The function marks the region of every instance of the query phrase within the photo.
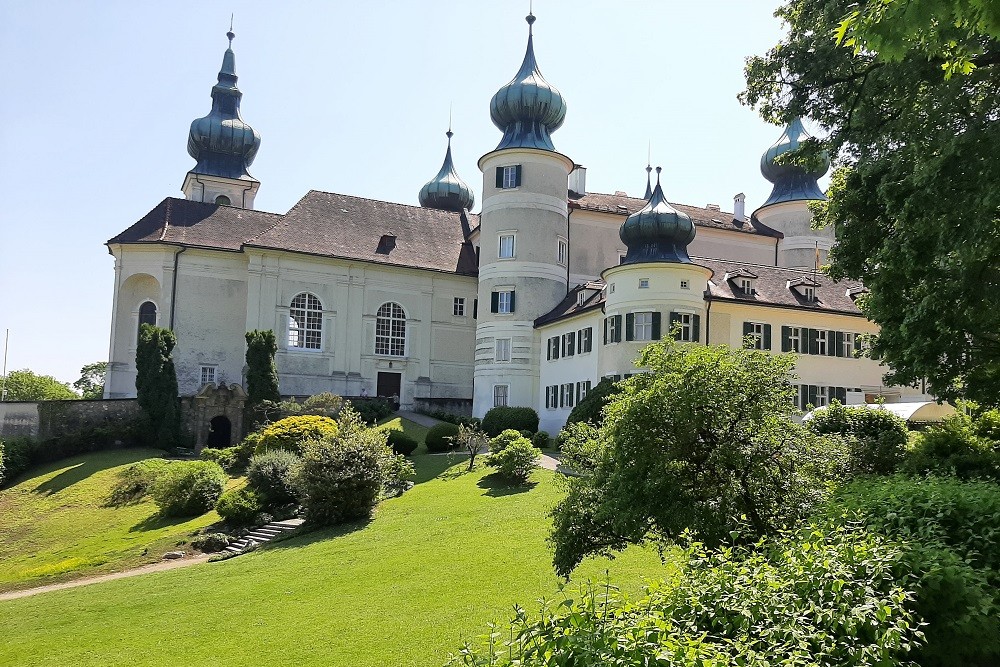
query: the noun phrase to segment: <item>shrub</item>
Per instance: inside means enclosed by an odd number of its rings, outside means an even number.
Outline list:
[[[620,391],[616,383],[609,378],[604,378],[588,392],[584,398],[573,408],[567,419],[567,424],[572,424],[584,422],[589,422],[598,427],[603,421],[603,409],[607,402]]]
[[[260,454],[272,450],[280,449],[297,453],[301,450],[302,443],[306,440],[319,438],[336,433],[337,422],[331,418],[312,415],[302,415],[284,418],[265,427],[261,432],[255,446],[255,453]]]
[[[388,444],[396,455],[410,456],[418,446],[417,440],[407,435],[403,431],[395,430],[387,430],[388,440]]]
[[[543,449],[549,446],[550,440],[550,436],[548,432],[544,431],[539,431],[532,435],[531,440],[532,443],[536,448]]]
[[[235,446],[226,448],[218,448],[204,447],[199,453],[199,459],[214,462],[228,472],[233,471],[237,469],[237,459],[239,455],[239,448]]]
[[[435,453],[440,452],[446,452],[452,450],[456,444],[452,439],[459,434],[459,426],[446,422],[442,422],[431,427],[425,437],[425,443],[429,452]]]
[[[459,425],[478,428],[481,424],[480,418],[451,413],[439,410],[417,410],[420,414],[424,414],[439,420]]]
[[[248,485],[259,492],[265,498],[268,507],[277,507],[295,502],[297,500],[291,480],[295,467],[301,463],[301,458],[295,453],[283,450],[273,450],[252,457],[247,467],[246,474]]]
[[[343,405],[343,398],[330,392],[324,392],[319,394],[308,397],[302,404],[302,413],[316,415],[331,417],[336,417]]]
[[[905,421],[887,410],[869,408],[861,406],[845,406],[835,399],[827,408],[814,412],[807,425],[812,432],[823,435],[836,434],[844,438],[848,448],[849,458],[848,467],[851,475],[867,474],[888,475],[896,471],[905,457],[908,438],[908,430]]]
[[[369,517],[388,479],[394,456],[386,444],[387,437],[384,431],[367,427],[354,410],[344,409],[341,414],[335,429],[320,438],[306,441],[302,448],[302,463],[297,469],[294,479],[295,487],[304,507],[307,521],[317,525],[330,525]]]
[[[374,425],[380,420],[390,416],[394,411],[393,407],[387,399],[375,398],[368,399],[356,399],[347,402],[357,413],[363,422],[370,425]]]
[[[980,429],[966,416],[958,414],[947,418],[941,423],[930,427],[918,435],[911,451],[902,469],[911,474],[923,475],[928,473],[943,474],[952,474],[964,479],[979,478],[1000,479],[1000,450],[996,441],[977,433],[991,433],[991,427],[980,419]]]
[[[400,495],[413,486],[412,480],[415,476],[415,470],[412,461],[408,460],[404,455],[396,454],[389,459],[386,468],[386,477],[383,486],[383,495],[386,497],[392,497]]]
[[[158,479],[171,463],[163,459],[147,459],[128,466],[117,473],[117,479],[106,500],[106,506],[119,507],[139,502],[149,494]]]
[[[489,443],[489,449],[491,454],[498,453],[502,451],[512,444],[521,440],[526,439],[521,433],[513,429],[507,429],[502,432],[491,439]]]
[[[171,449],[181,444],[181,418],[178,386],[172,352],[176,344],[176,336],[171,330],[148,324],[140,324],[136,350],[136,378],[135,382],[137,401],[150,423],[150,429],[158,446],[164,449]]]
[[[525,483],[536,466],[540,454],[528,439],[519,436],[504,444],[501,449],[493,450],[491,443],[491,453],[488,460],[490,466],[495,468],[499,477],[513,483],[521,484]],[[508,430],[503,433],[517,433],[516,431]]]
[[[192,547],[204,553],[214,553],[222,551],[230,544],[230,540],[229,536],[223,533],[208,533],[197,537],[192,540]]]
[[[3,449],[1,453],[7,481],[12,481],[32,465],[35,452],[38,446],[32,438],[25,436],[3,438]]]
[[[482,428],[485,433],[492,437],[508,429],[519,431],[526,430],[534,434],[538,429],[539,417],[536,411],[529,407],[520,407],[500,406],[492,408],[487,412],[482,421]]]
[[[266,504],[266,500],[262,493],[248,485],[227,491],[220,496],[215,506],[216,510],[226,523],[236,527],[248,527],[257,525],[265,522],[264,512]]]
[[[227,476],[218,464],[206,461],[173,461],[158,475],[151,489],[152,496],[163,516],[197,516],[212,509],[222,493],[228,480]]]
[[[596,469],[598,458],[602,449],[599,429],[589,420],[566,425],[561,431],[559,436],[561,457],[561,462],[570,469],[579,473],[586,473]]]

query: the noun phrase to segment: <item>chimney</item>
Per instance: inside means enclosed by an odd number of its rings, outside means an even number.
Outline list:
[[[719,204],[711,203],[705,205],[707,210],[716,211],[721,211],[721,208]]]
[[[739,222],[746,222],[745,209],[745,193],[739,193],[734,196],[734,219]]]
[[[568,189],[570,193],[578,196],[582,196],[586,194],[586,167],[575,163],[574,170],[569,174],[568,183]]]

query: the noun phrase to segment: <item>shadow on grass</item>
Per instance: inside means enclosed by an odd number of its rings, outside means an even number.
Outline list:
[[[481,478],[477,485],[486,491],[485,495],[491,497],[500,497],[522,493],[532,490],[538,483],[531,481],[522,484],[512,483],[502,478],[496,472]]]
[[[411,457],[415,470],[414,485],[426,482],[441,476],[450,468],[458,463],[463,462],[462,457],[447,455],[419,455]]]
[[[51,495],[67,488],[99,472],[150,457],[150,450],[143,448],[130,449],[126,448],[114,448],[89,453],[42,464],[27,471],[18,478],[22,480],[26,478],[43,476],[54,470],[65,468],[62,472],[36,486],[32,491],[46,495]]]
[[[177,524],[184,523],[192,519],[194,517],[182,517],[164,516],[158,513],[154,514],[142,520],[129,528],[129,532],[141,532],[155,530],[172,526]]]
[[[315,543],[347,535],[364,529],[372,522],[373,516],[365,519],[336,526],[313,529],[305,525],[295,535],[266,544],[262,549],[268,551],[283,549],[295,549],[305,547]]]

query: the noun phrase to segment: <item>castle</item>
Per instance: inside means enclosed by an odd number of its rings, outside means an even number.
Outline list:
[[[526,51],[519,71],[490,101],[491,120],[503,134],[499,144],[478,160],[483,176],[481,213],[473,215],[474,194],[452,165],[450,128],[443,166],[419,191],[420,207],[311,190],[284,215],[254,210],[259,183],[248,171],[260,147],[261,136],[241,118],[231,31],[208,115],[192,122],[187,150],[197,163],[183,180],[183,199],[168,197],[106,245],[116,260],[111,350],[105,397],[134,397],[137,326],[147,322],[174,329],[178,340],[174,355],[181,394],[191,396],[207,387],[243,384],[246,330],[273,329],[280,343],[276,358],[282,395],[334,394],[396,396],[403,407],[469,404],[477,417],[496,405],[531,406],[540,414],[542,430],[558,431],[572,408],[600,378],[634,374],[633,360],[641,347],[668,334],[693,343],[741,345],[798,353],[798,406],[823,405],[835,397],[846,402],[928,400],[917,388],[882,386],[882,366],[859,356],[864,334],[877,331],[854,304],[864,286],[834,282],[816,271],[834,242],[832,230],[812,230],[808,202],[825,198],[817,182],[829,166],[814,172],[776,159],[808,137],[800,121],[792,122],[761,158],[761,172],[774,186],[769,198],[748,215],[743,195],[734,197],[733,212],[670,203],[648,165],[645,197],[586,192],[586,170],[555,149],[552,137],[565,120],[567,101],[541,74],[534,55],[531,14]]]

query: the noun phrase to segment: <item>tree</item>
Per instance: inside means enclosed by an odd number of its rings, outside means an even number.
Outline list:
[[[930,391],[944,400],[967,397],[992,406],[1000,404],[1000,196],[1000,124],[995,121],[1000,104],[1000,23],[997,3],[978,0],[957,3],[940,0],[876,0],[858,4],[848,0],[790,0],[775,13],[787,23],[787,36],[764,56],[749,58],[746,68],[747,87],[740,100],[756,107],[764,118],[778,123],[806,115],[829,132],[826,138],[789,159],[807,162],[826,149],[838,165],[825,201],[814,206],[815,224],[833,225],[839,241],[830,254],[830,276],[863,281],[869,292],[857,301],[863,312],[881,327],[869,353],[889,366],[886,383],[912,385],[925,381]]]
[[[180,411],[176,373],[171,354],[176,344],[176,336],[172,331],[144,323],[140,328],[136,356],[137,375],[136,380],[137,400],[144,413],[149,420],[152,432],[159,446],[165,449],[173,448],[180,444]]]
[[[246,357],[247,369],[246,379],[247,385],[247,410],[252,422],[257,424],[269,421],[266,408],[271,405],[276,406],[280,401],[277,371],[274,359],[277,349],[275,334],[270,330],[255,330],[245,333],[247,348]]]
[[[80,377],[77,381],[73,383],[73,387],[81,394],[83,399],[99,399],[103,398],[105,380],[108,362],[95,362],[82,367],[80,373]]]
[[[605,408],[605,419],[588,446],[586,475],[567,479],[568,494],[553,511],[554,563],[559,574],[566,575],[587,555],[609,553],[646,539],[674,539],[688,529],[707,545],[729,540],[731,531],[741,530],[748,538],[773,533],[801,518],[825,493],[842,457],[830,449],[832,444],[791,421],[794,391],[789,380],[795,357],[748,349],[685,345],[669,340],[645,347],[635,364],[646,371],[619,384],[619,392]]]
[[[11,401],[72,400],[80,398],[67,385],[48,375],[39,375],[27,369],[11,371],[3,384],[6,392],[4,400]]]

